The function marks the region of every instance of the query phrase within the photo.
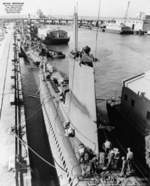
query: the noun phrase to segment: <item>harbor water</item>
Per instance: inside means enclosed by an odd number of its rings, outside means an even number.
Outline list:
[[[146,35],[145,36],[131,35],[121,35],[117,34],[109,33],[98,32],[98,36],[96,38],[97,30],[79,29],[78,37],[78,41],[79,49],[87,45],[91,47],[92,53],[98,58],[98,62],[95,63],[95,68],[96,90],[96,97],[99,98],[106,99],[112,97],[118,98],[121,95],[122,81],[133,76],[146,71],[150,70],[150,37]],[[68,74],[68,66],[70,58],[69,55],[70,51],[74,49],[74,39],[73,26],[58,26],[67,31],[70,37],[70,41],[68,45],[48,46],[52,49],[58,50],[62,50],[66,54],[66,58],[61,60],[60,59],[50,60],[50,62],[54,65],[60,70]],[[44,34],[45,36],[47,30],[52,29],[58,27],[53,25],[54,26],[49,26],[45,28],[40,29],[39,34]],[[98,104],[101,110],[105,110],[105,103],[99,102]]]

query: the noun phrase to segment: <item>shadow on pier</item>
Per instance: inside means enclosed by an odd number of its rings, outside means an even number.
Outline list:
[[[27,137],[29,146],[34,149],[37,153],[49,162],[53,164],[54,164],[54,162],[49,144],[43,117],[40,101],[39,95],[37,94],[38,90],[38,87],[35,80],[35,75],[34,77],[33,71],[30,65],[22,62],[21,67],[21,75],[23,91],[24,104],[25,108],[26,125],[27,129]],[[59,184],[58,178],[57,176],[56,169],[52,167],[43,161],[32,152],[29,150],[30,163],[32,172],[32,186],[58,186]],[[37,77],[38,79],[38,75],[37,73]]]

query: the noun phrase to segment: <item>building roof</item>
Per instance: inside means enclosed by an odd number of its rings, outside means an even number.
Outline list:
[[[137,94],[138,94],[147,98],[150,99],[150,71],[147,72],[142,74],[140,74],[138,75],[126,80],[125,82],[124,80],[124,86],[127,87]]]

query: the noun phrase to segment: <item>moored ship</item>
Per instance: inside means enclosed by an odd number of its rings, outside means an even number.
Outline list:
[[[116,127],[118,137],[123,141],[123,139],[126,146],[131,146],[135,153],[137,158],[137,162],[141,168],[141,169],[145,175],[146,174],[149,178],[150,159],[150,155],[149,157],[150,151],[150,91],[149,87],[150,79],[150,72],[146,72],[148,73],[143,73],[128,79],[123,82],[122,92],[121,99],[120,101],[116,100],[109,100],[107,103],[107,109],[110,121],[112,125]]]
[[[68,37],[68,33],[67,32],[63,30],[58,29],[56,30],[48,31],[46,36],[43,41],[45,44],[50,45],[57,45],[64,44],[68,44],[68,43],[70,39],[70,37]]]
[[[132,31],[131,27],[124,25],[126,24],[120,24],[113,23],[106,25],[105,31],[107,32],[121,34],[133,34],[133,29]]]

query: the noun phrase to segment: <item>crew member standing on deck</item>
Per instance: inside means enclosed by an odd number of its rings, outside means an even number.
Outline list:
[[[94,59],[93,55],[90,54],[91,48],[88,46],[87,46],[83,48],[81,54],[81,60],[80,64],[88,65],[89,66],[93,67],[93,59]]]
[[[64,128],[65,128],[65,132],[66,136],[70,137],[74,137],[75,135],[75,129],[72,128],[70,124],[70,122],[66,122]]]
[[[110,150],[111,150],[112,146],[111,142],[107,139],[106,140],[103,145],[104,150],[107,155]]]
[[[131,148],[127,148],[127,153],[126,157],[127,161],[127,169],[129,173],[130,174],[133,170],[133,162],[134,156],[132,150],[131,152]]]
[[[127,162],[124,156],[120,159],[122,159],[122,165],[121,169],[120,176],[126,176]]]

